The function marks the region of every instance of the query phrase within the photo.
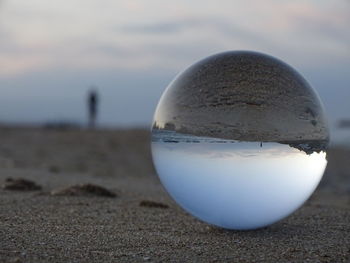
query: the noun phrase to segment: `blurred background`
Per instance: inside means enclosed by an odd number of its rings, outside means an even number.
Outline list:
[[[298,70],[318,92],[324,103],[330,122],[334,138],[344,139],[349,129],[339,128],[339,121],[343,120],[343,127],[348,126],[346,120],[350,118],[350,0],[302,0],[289,1],[267,0],[263,1],[253,0],[235,1],[179,0],[175,2],[156,0],[117,1],[105,0],[78,0],[66,1],[50,0],[0,0],[0,123],[11,123],[40,124],[57,120],[85,124],[87,119],[86,102],[87,93],[94,85],[98,91],[100,99],[99,126],[124,128],[135,127],[149,127],[158,100],[169,82],[183,69],[208,55],[227,50],[254,50],[270,54],[283,60]]]

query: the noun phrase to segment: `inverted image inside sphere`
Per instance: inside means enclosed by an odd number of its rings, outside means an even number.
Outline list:
[[[155,115],[153,129],[159,129],[172,130],[180,133],[244,141],[285,142],[292,145],[307,142],[317,151],[323,150],[328,141],[329,134],[322,106],[318,97],[312,88],[300,74],[289,65],[273,57],[261,53],[246,51],[230,51],[211,56],[196,63],[177,76],[170,84],[160,100]]]
[[[231,51],[209,57],[195,64],[177,76],[164,93],[156,110],[152,131],[152,154],[155,167],[162,183],[168,192],[181,207],[191,214],[205,222],[228,229],[255,229],[272,224],[288,216],[301,206],[312,194],[322,177],[327,162],[325,149],[328,143],[328,129],[321,103],[314,91],[299,73],[282,61],[260,53],[243,51]]]

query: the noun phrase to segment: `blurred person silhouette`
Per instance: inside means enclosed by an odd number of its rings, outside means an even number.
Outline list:
[[[94,88],[89,91],[88,96],[87,102],[88,106],[89,122],[89,126],[92,130],[93,129],[96,127],[96,122],[98,110],[98,104],[99,98],[97,90]]]

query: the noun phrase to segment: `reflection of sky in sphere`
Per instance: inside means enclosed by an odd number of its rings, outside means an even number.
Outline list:
[[[152,143],[153,157],[157,171],[163,184],[173,198],[186,210],[206,222],[226,228],[241,229],[248,229],[260,227],[273,223],[290,214],[302,204],[313,192],[321,178],[326,165],[325,152],[308,155],[303,152],[285,145],[274,143],[267,143],[260,147],[260,143],[243,142],[231,143],[166,143],[157,141]]]

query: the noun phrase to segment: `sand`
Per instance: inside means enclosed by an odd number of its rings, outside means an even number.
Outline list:
[[[0,184],[4,183],[7,177],[17,178],[21,177],[35,182],[43,188],[36,191],[22,191],[0,190],[0,262],[183,262],[321,262],[350,262],[350,150],[337,147],[329,151],[329,164],[323,181],[313,196],[304,206],[291,216],[269,227],[253,231],[229,231],[205,224],[187,214],[172,201],[164,190],[155,174],[151,161],[149,146],[149,133],[143,130],[95,131],[42,129],[25,127],[1,127],[0,132]],[[116,198],[82,193],[75,195],[52,195],[52,192],[77,184],[92,184],[102,186],[116,194]],[[165,205],[145,205],[154,202]]]

